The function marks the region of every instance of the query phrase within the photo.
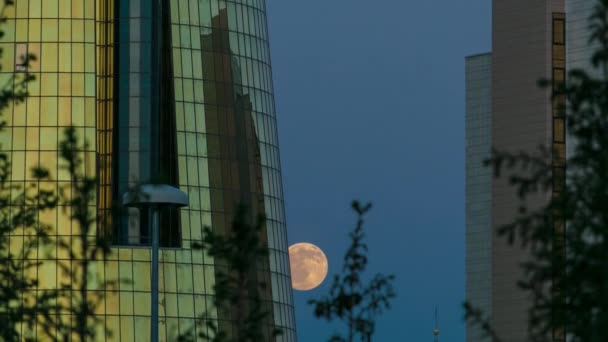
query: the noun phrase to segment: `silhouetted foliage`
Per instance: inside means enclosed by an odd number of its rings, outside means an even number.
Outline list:
[[[598,0],[593,14],[590,19],[591,41],[597,48],[592,57],[593,70],[570,70],[565,85],[556,87],[554,82],[542,81],[541,86],[554,86],[553,97],[567,95],[568,106],[565,111],[569,142],[575,145],[567,161],[567,170],[560,195],[549,198],[548,204],[537,210],[531,210],[522,205],[516,219],[510,224],[500,228],[498,233],[512,244],[524,246],[532,258],[521,265],[523,277],[518,284],[521,290],[530,294],[532,301],[529,311],[529,337],[531,341],[551,341],[555,336],[574,342],[591,342],[608,341],[608,247],[608,123],[608,0]],[[498,177],[505,168],[515,170],[514,175],[509,177],[511,184],[517,189],[523,203],[530,196],[542,193],[549,194],[556,178],[552,168],[551,154],[556,152],[542,147],[539,153],[533,154],[524,152],[516,154],[496,151],[490,162]],[[467,318],[475,322],[484,322],[483,318],[469,304]],[[561,222],[565,229],[555,229]],[[492,331],[489,324],[487,331]]]
[[[322,318],[330,321],[337,319],[344,322],[348,328],[345,337],[337,333],[329,339],[333,342],[340,342],[344,341],[353,342],[358,336],[363,341],[370,341],[375,331],[376,317],[386,310],[390,308],[390,300],[396,296],[393,287],[394,275],[376,274],[369,283],[363,284],[363,275],[368,263],[368,245],[363,241],[365,236],[363,232],[364,216],[371,208],[371,204],[362,205],[356,201],[351,204],[358,217],[356,227],[349,235],[352,242],[344,257],[343,274],[335,274],[329,294],[316,300],[308,300],[309,304],[314,306],[314,313],[317,318]]]
[[[75,128],[68,128],[60,145],[60,156],[70,177],[71,182],[57,190],[51,172],[42,166],[33,168],[27,181],[15,181],[12,177],[13,168],[8,154],[0,151],[0,341],[29,341],[46,340],[55,341],[92,340],[99,325],[106,326],[99,317],[94,316],[94,311],[103,299],[104,290],[91,293],[90,289],[103,290],[111,283],[103,281],[96,281],[89,271],[96,260],[103,260],[103,256],[109,251],[109,246],[92,231],[96,218],[95,213],[96,179],[84,175],[83,156],[84,146],[78,146]],[[28,84],[36,79],[30,71],[31,63],[37,60],[35,55],[27,54],[19,57],[14,66],[14,71],[4,84],[0,85],[0,112],[24,102],[28,95]],[[73,237],[59,237],[51,233],[55,227],[39,220],[44,211],[56,210],[59,204],[74,222]],[[42,286],[38,274],[39,269],[55,262],[65,277],[58,286]],[[8,6],[14,5],[14,1],[5,0],[0,11],[0,25],[6,22],[5,12]],[[63,250],[72,261],[55,261],[51,256]],[[6,134],[6,123],[3,119],[0,123],[0,134]],[[5,34],[0,31],[0,39]]]
[[[481,327],[482,332],[485,336],[490,337],[492,342],[502,342],[496,332],[492,327],[491,320],[483,311],[475,307],[469,302],[464,302],[464,308],[467,321],[472,323]]]
[[[193,244],[193,249],[202,249],[215,260],[215,268],[214,299],[215,311],[233,312],[233,327],[228,331],[218,326],[217,314],[207,311],[199,318],[198,337],[206,341],[221,342],[260,342],[269,340],[268,323],[271,318],[271,311],[266,309],[262,302],[260,292],[265,290],[268,285],[264,280],[258,278],[259,265],[264,263],[263,259],[268,257],[268,247],[263,243],[262,235],[265,231],[265,217],[261,216],[256,221],[252,223],[246,207],[242,205],[237,207],[236,214],[230,230],[225,234],[214,232],[211,227],[204,227],[202,242]],[[180,337],[180,341],[191,341],[196,340],[195,335],[191,332]],[[275,336],[282,334],[278,328],[271,333]]]
[[[35,77],[30,71],[31,63],[36,61],[37,57],[32,54],[28,53],[21,56],[16,56],[19,62],[15,61],[15,72],[8,78],[4,84],[0,84],[0,112],[14,103],[22,103],[28,95],[27,84],[35,79]],[[14,5],[14,1],[8,0],[4,0],[0,9],[0,28],[7,20],[6,14],[7,8]],[[0,30],[0,39],[4,37],[4,31]],[[0,48],[0,58],[4,56],[3,49]],[[2,121],[2,127],[4,127],[7,122]]]
[[[54,208],[57,202],[56,195],[51,191],[46,190],[39,186],[50,178],[46,170],[38,168],[32,170],[31,181],[27,182],[12,182],[10,177],[12,166],[6,154],[0,151],[0,340],[8,341],[34,340],[35,334],[22,336],[22,330],[32,330],[38,321],[40,327],[49,328],[54,320],[52,313],[55,311],[54,294],[35,291],[39,284],[36,274],[38,267],[42,266],[42,261],[38,260],[37,255],[40,247],[49,242],[49,234],[50,226],[44,224],[39,221],[39,213]]]
[[[53,188],[44,189],[55,182],[47,170],[39,167],[32,169],[32,181],[21,184],[11,181],[11,165],[5,153],[0,152],[0,336],[2,341],[35,341],[39,340],[62,341],[87,341],[93,339],[98,331],[106,328],[103,317],[95,315],[95,311],[103,302],[105,291],[116,285],[116,281],[99,280],[90,272],[96,263],[102,263],[109,250],[109,245],[92,230],[96,221],[95,210],[96,179],[83,174],[82,146],[78,146],[74,128],[66,128],[65,138],[61,143],[61,157],[72,181],[56,193]],[[73,221],[73,235],[68,237],[52,236],[48,233],[53,230],[53,226],[40,221],[39,216],[43,211],[56,209],[58,203]],[[56,262],[63,275],[58,288],[42,286],[37,273],[39,267]],[[53,260],[46,257],[63,251],[69,260]]]
[[[99,276],[98,268],[103,267],[104,260],[111,251],[109,242],[104,234],[98,234],[96,227],[96,205],[97,177],[87,175],[93,173],[91,169],[87,174],[85,168],[85,153],[88,149],[88,143],[80,141],[74,127],[67,127],[60,145],[61,167],[67,171],[70,177],[70,182],[59,188],[59,203],[65,214],[69,216],[73,228],[71,237],[57,237],[57,244],[59,252],[65,252],[69,257],[69,262],[58,261],[58,265],[63,275],[61,286],[61,296],[65,296],[65,302],[70,304],[59,308],[64,313],[71,315],[67,322],[62,320],[58,325],[59,334],[57,340],[72,341],[83,341],[93,340],[99,331],[109,335],[110,331],[106,328],[104,316],[94,314],[104,303],[105,294],[107,290],[117,289],[119,279],[105,279]],[[122,282],[129,281],[122,278]]]
[[[54,294],[33,291],[39,283],[35,275],[42,262],[38,260],[37,254],[42,246],[49,241],[49,226],[39,222],[39,214],[56,206],[57,198],[55,193],[44,188],[41,184],[50,179],[48,170],[41,168],[31,169],[31,176],[25,178],[31,181],[14,181],[11,176],[12,166],[8,153],[0,152],[0,339],[4,341],[32,341],[36,339],[36,334],[22,334],[33,330],[36,325],[48,332],[55,319],[52,314],[55,310]],[[4,84],[0,85],[0,113],[11,106],[23,102],[27,96],[27,84],[35,78],[28,70],[31,62],[36,59],[33,55],[19,56],[21,72],[12,74]],[[14,1],[4,1],[0,10],[0,25],[6,22],[5,12],[8,6],[12,6]],[[0,120],[0,133],[5,130],[6,121]],[[5,34],[0,31],[0,38]]]

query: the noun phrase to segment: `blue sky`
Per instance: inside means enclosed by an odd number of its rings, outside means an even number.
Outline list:
[[[489,51],[491,43],[491,0],[448,1],[360,0],[268,0],[267,4],[288,225],[290,243],[305,241],[314,243],[323,249],[329,258],[331,274],[337,271],[348,241],[346,235],[355,222],[349,206],[352,199],[370,200],[375,204],[366,224],[371,260],[370,270],[395,274],[398,296],[391,311],[380,318],[375,341],[432,341],[433,309],[438,306],[442,341],[464,341],[461,303],[464,298],[464,59],[466,55]],[[299,341],[324,341],[341,326],[315,320],[306,300],[324,293],[329,288],[327,283],[314,291],[294,293]]]

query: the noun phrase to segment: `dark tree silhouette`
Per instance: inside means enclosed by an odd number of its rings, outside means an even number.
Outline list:
[[[36,333],[27,334],[37,327],[45,331],[51,331],[55,321],[53,313],[56,308],[54,293],[38,293],[32,290],[40,284],[35,276],[37,268],[43,263],[37,260],[36,254],[49,240],[48,231],[50,227],[39,221],[39,214],[44,211],[53,209],[57,203],[56,193],[45,188],[42,184],[50,179],[49,171],[39,167],[31,170],[30,181],[18,182],[11,180],[12,166],[8,153],[0,152],[0,339],[4,341],[31,341],[36,339]],[[27,86],[35,77],[29,72],[30,63],[37,59],[32,55],[18,56],[20,71],[12,74],[5,84],[0,85],[0,113],[12,106],[23,102],[28,95]],[[4,0],[0,12],[0,25],[6,22],[5,12],[8,6],[12,6],[15,2]],[[5,130],[6,121],[0,119],[0,135]],[[0,38],[5,34],[0,30]]]
[[[371,204],[362,205],[356,201],[351,204],[358,217],[356,227],[350,234],[351,244],[344,257],[343,274],[335,274],[329,294],[318,299],[307,302],[314,306],[314,313],[317,318],[322,318],[330,321],[337,319],[344,322],[348,328],[345,337],[337,333],[329,339],[333,342],[352,342],[358,338],[362,341],[370,342],[375,331],[376,317],[384,311],[390,308],[390,300],[396,296],[393,287],[394,275],[376,274],[368,284],[363,284],[363,274],[368,264],[367,245],[364,241],[363,227],[365,214],[371,209]]]
[[[72,316],[58,323],[58,331],[57,340],[86,342],[94,339],[97,333],[102,332],[109,336],[112,332],[107,329],[103,316],[95,315],[96,310],[103,305],[106,291],[111,290],[116,290],[119,282],[129,282],[129,279],[98,279],[94,272],[97,267],[103,267],[103,263],[111,251],[110,242],[103,234],[98,234],[95,225],[97,219],[96,212],[96,205],[97,177],[87,175],[84,156],[88,146],[86,142],[81,142],[74,127],[67,127],[64,133],[64,137],[60,143],[60,155],[63,168],[70,174],[70,182],[66,185],[59,188],[59,203],[65,214],[69,216],[73,225],[73,234],[69,237],[57,237],[57,248],[69,255],[70,262],[57,262],[64,276],[61,286],[60,298],[65,297],[66,303],[72,303],[58,309]]]
[[[49,240],[50,226],[39,222],[39,213],[56,207],[57,201],[56,194],[43,188],[40,183],[49,180],[49,172],[39,167],[32,170],[31,181],[21,184],[16,184],[10,180],[12,166],[6,154],[0,152],[0,340],[7,341],[35,340],[36,334],[27,334],[38,327],[50,333],[55,320],[53,314],[56,310],[55,293],[36,292],[39,282],[36,276],[37,269],[43,264],[37,259],[37,254]]]
[[[102,261],[105,254],[109,252],[109,245],[92,231],[95,221],[95,195],[97,184],[96,178],[86,176],[83,172],[83,156],[84,146],[78,146],[75,128],[68,128],[61,144],[60,156],[71,178],[70,185],[60,189],[58,194],[52,185],[55,181],[49,171],[42,166],[31,169],[30,181],[18,182],[11,180],[12,166],[8,153],[0,152],[0,341],[26,341],[47,340],[56,341],[91,340],[103,321],[93,313],[103,298],[104,290],[114,285],[114,281],[95,281],[90,272],[92,264]],[[28,95],[28,84],[36,79],[29,71],[31,63],[36,60],[36,55],[28,54],[19,57],[14,71],[5,84],[0,85],[0,113],[10,107],[24,102]],[[76,262],[56,262],[66,277],[58,289],[41,289],[37,270],[55,260],[41,260],[56,248],[63,250]],[[49,210],[56,210],[59,203],[74,223],[75,236],[67,239],[48,235],[53,227],[39,220],[41,214]],[[0,11],[0,25],[6,21],[5,12],[8,6],[14,5],[14,1],[5,0]],[[0,120],[0,134],[5,134],[6,121]],[[5,34],[0,31],[0,38]]]
[[[205,341],[222,342],[258,342],[267,341],[274,336],[280,336],[281,332],[278,328],[268,334],[268,321],[271,316],[271,312],[262,302],[260,293],[266,289],[268,285],[256,275],[259,266],[268,255],[268,247],[263,243],[262,236],[265,225],[265,217],[261,216],[252,222],[246,206],[240,205],[237,209],[230,231],[226,235],[216,233],[209,227],[204,228],[202,242],[193,244],[193,248],[202,249],[210,256],[214,258],[216,266],[214,289],[214,304],[216,310],[231,310],[236,313],[232,330],[228,331],[219,326],[215,315],[210,312],[203,313],[199,319],[198,331],[197,336]],[[197,339],[193,331],[180,337],[180,341],[193,341]]]

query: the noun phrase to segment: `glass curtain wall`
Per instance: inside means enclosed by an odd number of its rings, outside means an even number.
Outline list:
[[[195,239],[200,236],[200,225],[210,225],[218,232],[228,231],[237,203],[248,206],[252,215],[265,214],[267,218],[266,231],[270,257],[260,269],[259,276],[270,284],[271,291],[263,296],[268,308],[273,311],[274,324],[269,324],[269,330],[275,325],[285,331],[279,340],[296,341],[291,283],[290,279],[277,132],[264,0],[234,1],[202,0],[170,1],[173,72],[174,77],[179,181],[181,187],[187,189],[192,203],[187,209],[190,223],[182,222],[182,234],[186,246],[188,237]],[[219,317],[225,324],[229,324],[229,317]]]
[[[97,92],[96,2],[92,0],[75,1],[65,0],[16,0],[13,6],[7,7],[6,22],[2,25],[5,35],[0,42],[3,50],[1,76],[3,84],[14,74],[29,71],[36,79],[28,84],[29,96],[24,104],[12,105],[2,112],[2,119],[6,121],[6,126],[0,135],[1,150],[9,155],[12,164],[11,183],[16,186],[22,186],[27,182],[33,181],[31,169],[39,165],[48,168],[53,180],[38,183],[39,189],[71,191],[70,176],[59,160],[59,142],[66,127],[73,126],[79,139],[79,146],[88,145],[79,152],[84,161],[82,172],[90,176],[95,174],[97,159],[97,124],[96,120]],[[71,255],[65,250],[49,245],[33,254],[34,261],[41,263],[30,276],[37,277],[39,282],[32,292],[61,289],[61,299],[69,303],[75,294],[75,287],[61,270],[60,265],[69,266],[80,259],[80,255]],[[74,241],[78,233],[76,226],[69,218],[69,209],[60,207],[54,210],[41,212],[40,220],[51,227],[50,234],[51,241]],[[111,293],[99,312],[111,324],[119,322],[118,313],[117,295]],[[102,264],[93,265],[91,275],[97,279],[104,273],[109,277],[118,270],[116,261],[112,261],[106,270]],[[19,251],[24,242],[35,237],[14,233],[10,238],[10,249]],[[40,326],[30,327],[23,326],[22,331],[23,337],[37,337],[44,341]],[[27,68],[19,62],[24,54],[33,54],[38,59]],[[70,312],[64,311],[58,318],[65,322],[71,322]],[[96,210],[93,202],[90,210]]]
[[[37,78],[29,86],[30,96],[24,104],[12,106],[3,113],[8,126],[0,135],[1,149],[9,153],[13,167],[11,183],[22,184],[30,177],[29,168],[40,165],[50,168],[54,181],[39,185],[51,189],[69,185],[69,175],[59,166],[58,143],[65,127],[74,126],[78,135],[88,146],[83,153],[87,175],[98,175],[100,182],[97,204],[99,234],[111,234],[115,245],[107,258],[96,263],[93,272],[100,280],[131,279],[116,289],[106,290],[105,297],[96,313],[108,326],[112,334],[98,334],[99,341],[148,341],[150,322],[150,252],[147,243],[145,215],[131,211],[138,224],[128,225],[110,220],[111,207],[129,186],[156,178],[177,185],[189,195],[190,205],[185,209],[164,215],[163,223],[172,233],[164,237],[160,258],[160,340],[171,341],[195,325],[196,316],[206,311],[226,328],[231,328],[231,312],[217,313],[212,304],[216,262],[201,252],[190,249],[192,242],[201,239],[203,226],[209,225],[219,232],[228,232],[237,203],[248,205],[252,217],[263,213],[267,218],[265,233],[270,255],[260,266],[258,276],[271,285],[263,297],[266,307],[272,310],[272,321],[267,322],[268,332],[276,326],[285,332],[277,340],[296,341],[295,325],[290,277],[280,164],[264,0],[178,0],[164,1],[161,79],[164,100],[159,105],[162,110],[156,118],[151,116],[151,73],[155,68],[151,60],[153,11],[146,0],[17,0],[16,5],[7,12],[6,35],[1,42],[4,53],[0,77],[6,79],[19,70],[18,56],[31,52],[39,57],[30,70]],[[36,271],[40,282],[38,290],[57,288],[67,282],[57,265],[74,261],[64,252],[36,255],[44,264]],[[79,233],[62,208],[42,214],[41,220],[53,226],[52,236],[69,240]],[[15,235],[12,240],[17,247],[25,237]],[[153,136],[161,137],[155,145]]]

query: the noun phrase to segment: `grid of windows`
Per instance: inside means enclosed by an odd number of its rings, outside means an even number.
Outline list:
[[[181,226],[185,245],[189,239],[198,237],[201,224],[209,224],[216,230],[227,230],[237,202],[247,204],[254,213],[264,213],[267,218],[267,232],[270,257],[262,276],[270,282],[272,291],[266,299],[273,309],[274,324],[284,330],[281,340],[292,341],[296,339],[287,245],[276,122],[265,15],[265,3],[261,1],[171,0],[172,63],[174,76],[179,182],[183,189],[187,187],[191,202],[187,209],[189,222],[184,220]]]
[[[38,165],[48,167],[55,181],[43,182],[39,187],[57,191],[59,188],[70,189],[69,173],[59,167],[58,144],[65,127],[74,126],[79,138],[88,142],[88,147],[81,152],[85,162],[83,171],[90,175],[95,172],[96,130],[96,13],[94,0],[73,1],[67,0],[18,0],[14,6],[7,7],[7,21],[2,27],[6,35],[1,42],[3,53],[1,77],[4,85],[12,73],[25,71],[26,66],[21,63],[21,57],[27,53],[36,55],[37,59],[28,69],[35,77],[35,81],[28,84],[29,96],[25,103],[8,107],[2,114],[7,125],[0,135],[1,150],[9,155],[12,163],[11,180],[16,186],[32,180],[30,169]],[[36,271],[39,280],[38,289],[58,289],[64,285],[71,286],[58,265],[68,265],[73,261],[65,251],[61,250],[46,254],[41,250],[34,254],[42,263]],[[39,214],[41,221],[52,226],[51,237],[54,241],[60,240],[68,241],[75,232],[65,208],[61,208]],[[11,249],[19,250],[26,237],[14,233],[11,237]],[[102,309],[111,313],[117,307],[105,302]],[[24,327],[22,333],[36,335],[39,329],[30,329]],[[94,274],[102,274],[105,268],[101,267]],[[64,294],[73,293],[68,288]]]
[[[598,42],[591,43],[588,18],[592,15],[595,5],[594,1],[580,0],[570,0],[566,2],[566,52],[567,56],[566,61],[566,68],[568,72],[575,69],[582,69],[590,75],[595,77],[599,76],[600,70],[593,67],[591,60],[592,53],[597,49]],[[576,143],[573,139],[573,137],[569,137],[566,147],[568,157],[573,154],[576,147]]]
[[[160,257],[160,340],[170,340],[194,326],[198,313],[207,312],[229,326],[230,317],[215,312],[212,303],[216,264],[202,252],[189,249],[191,242],[201,238],[203,226],[210,225],[219,230],[228,229],[237,201],[250,205],[254,213],[264,213],[268,219],[266,230],[270,256],[258,274],[272,286],[262,297],[273,313],[273,322],[268,322],[269,331],[275,325],[285,331],[277,340],[296,341],[295,324],[289,266],[279,154],[264,0],[174,0],[166,2],[170,20],[171,66],[176,131],[177,183],[190,197],[190,206],[180,211],[181,247],[162,249]],[[23,71],[18,56],[31,52],[39,57],[30,70],[37,78],[28,88],[30,95],[25,104],[10,107],[5,113],[7,128],[0,136],[1,148],[9,153],[13,166],[13,182],[24,183],[29,174],[26,170],[39,164],[49,167],[57,181],[42,185],[54,189],[69,183],[68,175],[58,165],[58,142],[64,127],[73,125],[89,147],[84,152],[86,172],[99,175],[98,207],[102,216],[116,194],[116,181],[135,182],[146,178],[149,143],[150,84],[151,10],[142,0],[19,0],[9,13],[5,29],[3,68],[0,77],[7,80],[13,72]],[[113,335],[99,335],[99,340],[149,341],[150,311],[150,251],[144,246],[116,246],[95,272],[104,279],[133,279],[114,290],[109,290],[97,314],[103,316]],[[56,263],[70,261],[67,255],[58,254],[39,269],[40,288],[56,287],[63,280]],[[43,222],[53,224],[57,236],[69,237],[73,233],[69,218],[59,209],[44,214]],[[128,166],[123,173],[115,171],[119,163]],[[129,236],[141,233],[129,231]]]
[[[467,57],[466,62],[466,210],[466,252],[465,256],[466,280],[466,300],[474,306],[486,313],[492,313],[492,280],[491,275],[492,255],[492,171],[490,167],[484,166],[484,161],[491,157],[492,132],[491,88],[492,76],[491,70],[492,60],[492,54],[484,54]],[[466,323],[466,342],[486,342],[490,341],[481,328],[474,324]]]
[[[553,129],[553,155],[552,159],[553,169],[553,179],[552,196],[559,197],[562,193],[564,189],[566,180],[565,176],[566,168],[566,140],[565,119],[566,99],[566,95],[558,95],[554,97],[552,105]],[[566,34],[565,17],[564,13],[553,13],[552,28],[552,73],[554,90],[558,90],[563,87],[566,76]],[[565,257],[565,223],[561,213],[558,212],[553,215],[554,234],[553,241],[554,251],[561,257]],[[553,341],[565,341],[566,335],[563,327],[558,327],[553,329]],[[552,290],[554,295],[559,299],[563,298],[563,289],[559,289],[559,285],[554,284]]]

